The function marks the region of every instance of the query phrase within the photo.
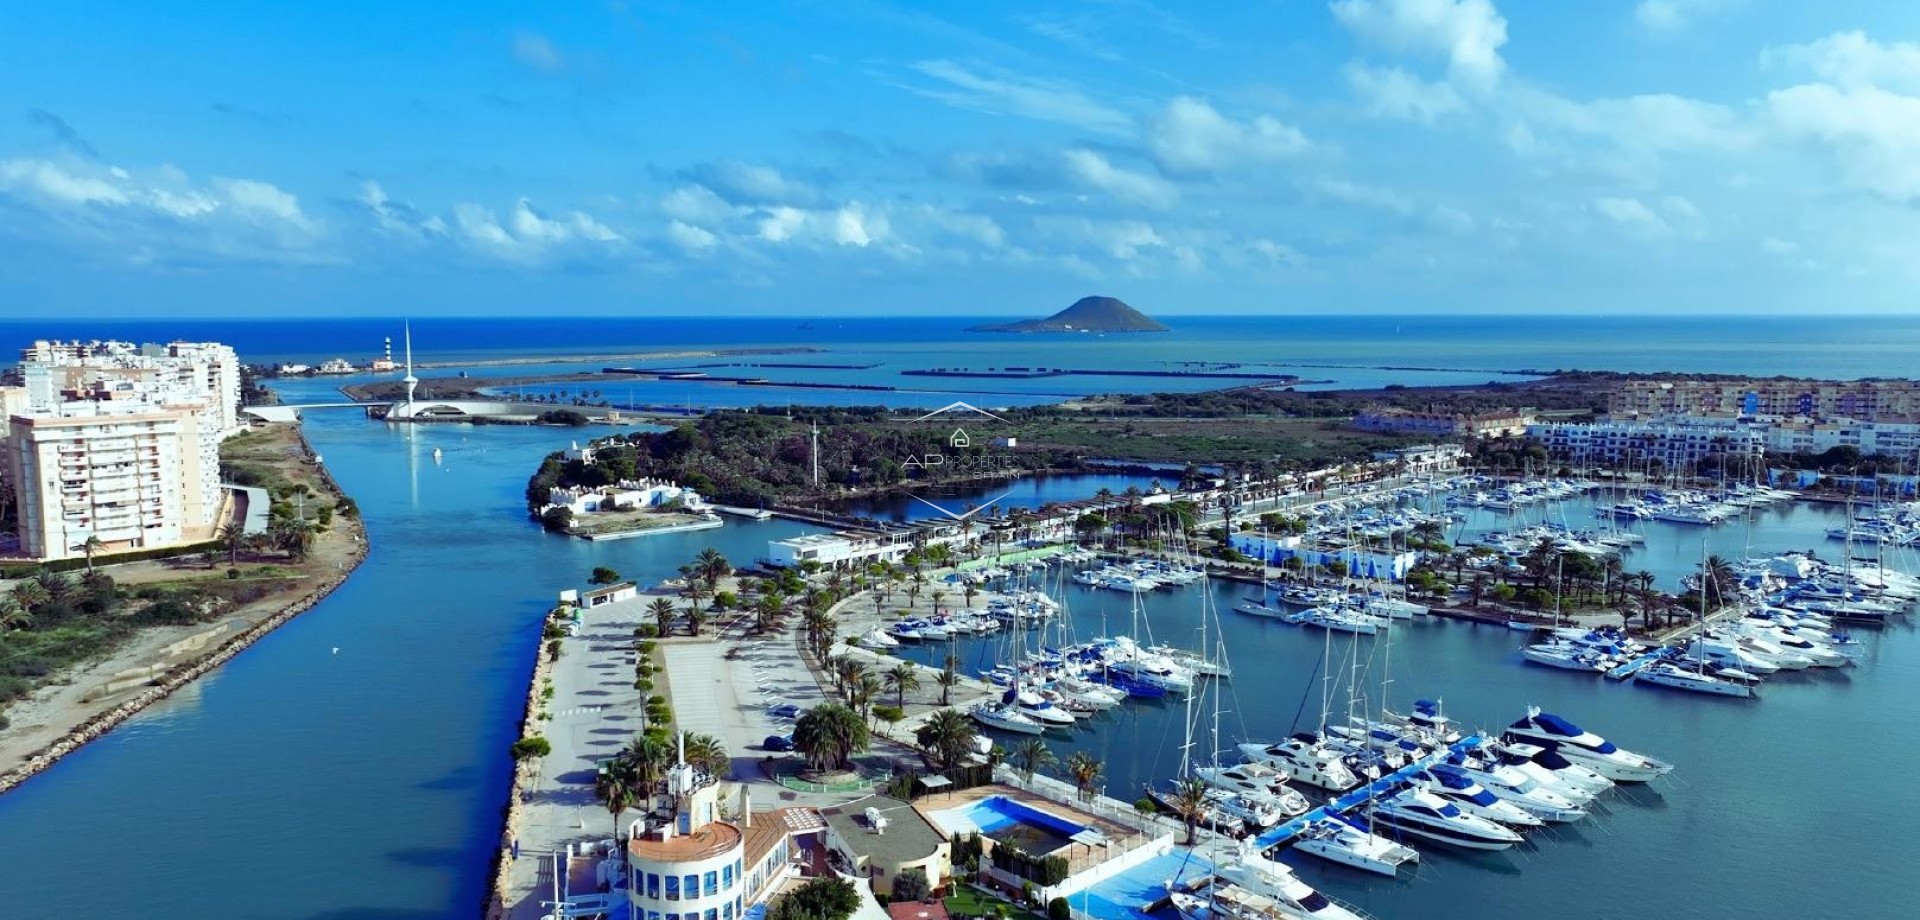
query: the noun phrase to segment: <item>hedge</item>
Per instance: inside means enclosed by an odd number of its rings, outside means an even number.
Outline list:
[[[92,564],[99,566],[192,555],[209,551],[225,554],[225,546],[216,540],[201,543],[178,546],[153,548],[108,554],[96,554]],[[85,569],[89,563],[83,556],[34,564],[0,568],[0,578],[9,579],[27,578],[44,569],[56,572],[65,572]]]

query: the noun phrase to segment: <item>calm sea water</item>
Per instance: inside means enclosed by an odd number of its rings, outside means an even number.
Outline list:
[[[766,540],[803,530],[781,521],[599,545],[548,537],[523,520],[520,492],[531,466],[565,436],[546,429],[388,428],[350,413],[313,412],[307,422],[313,443],[365,512],[375,551],[343,589],[199,684],[0,799],[0,917],[30,916],[56,904],[104,914],[122,903],[146,916],[203,920],[420,920],[474,915],[508,780],[504,750],[515,728],[540,615],[555,592],[599,564],[657,581],[709,543],[739,561],[762,556]],[[1908,625],[1878,634],[1862,668],[1772,682],[1758,703],[1701,699],[1520,666],[1510,631],[1439,623],[1408,629],[1392,651],[1395,703],[1440,694],[1459,719],[1504,725],[1529,701],[1560,711],[1623,743],[1681,764],[1672,781],[1615,801],[1610,814],[1508,855],[1457,858],[1434,848],[1416,882],[1390,882],[1308,864],[1314,880],[1389,917],[1616,916],[1894,917],[1905,914],[1901,873],[1886,861],[1920,813],[1903,769],[1917,749],[1910,702],[1920,690],[1920,642]],[[1875,321],[1872,331],[1809,323],[1541,321],[1531,343],[1515,320],[1439,321],[1394,335],[1395,320],[1290,322],[1294,338],[1260,338],[1224,319],[1203,353],[1168,348],[1183,337],[1086,343],[1156,360],[1217,359],[1242,352],[1471,367],[1566,365],[1863,375],[1910,368],[1917,324]],[[1317,711],[1322,636],[1225,612],[1236,668],[1222,742],[1284,733],[1300,705]],[[1109,761],[1110,791],[1122,794],[1171,771],[1182,734],[1179,709],[1138,705],[1057,748],[1085,747]],[[297,339],[304,357],[368,353],[385,325],[62,326],[60,335],[201,336],[235,342],[254,360]],[[1716,552],[1819,545],[1825,511],[1765,511],[1758,526],[1715,531]],[[528,322],[461,343],[469,361],[578,337]],[[1190,644],[1201,606],[1191,591],[1152,599],[1148,617],[1160,639]],[[598,321],[593,352],[629,337],[641,349],[693,336],[700,323],[634,321],[630,328]],[[1069,595],[1082,634],[1125,628],[1130,617],[1121,595],[1073,590]],[[1650,542],[1642,563],[1670,580],[1699,557],[1698,535]],[[864,347],[937,353],[949,330],[913,343],[869,325]],[[727,324],[730,341],[791,341],[791,324]],[[291,402],[329,399],[332,381],[286,382]],[[0,325],[0,344],[47,331]],[[998,349],[1043,349],[1041,340],[994,340]],[[1215,587],[1223,611],[1243,588]],[[820,320],[817,341],[838,328]],[[1882,350],[1848,344],[1864,335]]]

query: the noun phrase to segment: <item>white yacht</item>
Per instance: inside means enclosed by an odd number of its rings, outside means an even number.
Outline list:
[[[1691,640],[1686,647],[1686,653],[1691,657],[1702,660],[1713,666],[1735,668],[1750,674],[1765,676],[1777,673],[1781,667],[1745,649],[1736,641],[1718,638],[1711,635],[1702,635]]]
[[[975,721],[988,728],[1015,733],[1039,735],[1045,731],[1046,725],[1023,714],[1014,707],[983,701],[969,710],[969,714]]]
[[[1077,723],[1077,717],[1034,691],[1018,687],[1009,689],[1003,696],[1002,707],[1015,707],[1020,715],[1049,727],[1066,727]]]
[[[1489,745],[1488,750],[1502,766],[1519,772],[1539,782],[1546,788],[1578,804],[1584,804],[1613,787],[1615,783],[1599,773],[1571,761],[1554,751],[1534,745],[1522,743],[1500,744]]]
[[[1414,774],[1413,779],[1416,786],[1453,804],[1467,814],[1483,818],[1511,827],[1538,827],[1544,823],[1542,819],[1515,803],[1499,798],[1458,768],[1449,769],[1446,765],[1437,765]]]
[[[1293,849],[1350,867],[1389,876],[1395,875],[1401,865],[1418,861],[1420,853],[1412,848],[1367,831],[1337,816],[1311,819],[1303,827]]]
[[[893,636],[888,634],[886,630],[878,626],[861,635],[859,641],[861,646],[868,648],[891,648],[899,645],[899,641]]]
[[[1272,899],[1311,920],[1371,920],[1370,916],[1350,906],[1327,897],[1300,879],[1291,868],[1282,863],[1262,857],[1253,848],[1250,841],[1242,841],[1237,860],[1222,860],[1216,863],[1216,872],[1232,884]]]
[[[1744,698],[1752,698],[1755,694],[1750,683],[1723,672],[1719,675],[1706,673],[1704,669],[1695,669],[1674,661],[1654,661],[1633,674],[1635,682],[1704,694]]]
[[[1244,743],[1239,745],[1239,750],[1250,762],[1268,766],[1290,779],[1335,792],[1343,792],[1357,787],[1361,781],[1346,764],[1340,752],[1318,743],[1314,738],[1297,736],[1274,744]]]
[[[1522,809],[1544,821],[1557,822],[1575,821],[1586,816],[1585,806],[1592,798],[1591,794],[1564,788],[1555,788],[1519,769],[1496,763],[1479,762],[1471,766],[1458,764],[1438,765],[1434,769],[1443,773],[1455,773],[1474,782],[1493,796]]]
[[[1415,702],[1414,713],[1403,715],[1390,711],[1383,711],[1382,716],[1383,721],[1410,731],[1420,737],[1430,739],[1442,745],[1450,745],[1462,739],[1462,734],[1444,713],[1441,701],[1420,699]]]
[[[1504,850],[1520,842],[1522,838],[1512,830],[1493,821],[1466,813],[1455,805],[1429,792],[1411,789],[1375,802],[1365,811],[1369,823],[1380,828],[1468,849]]]
[[[1362,635],[1376,635],[1384,626],[1384,622],[1368,614],[1337,607],[1326,606],[1310,608],[1285,616],[1285,622]]]
[[[1613,659],[1598,652],[1565,642],[1556,641],[1525,646],[1522,652],[1524,658],[1530,662],[1556,668],[1594,673],[1610,670],[1616,663]]]
[[[1211,786],[1269,802],[1287,817],[1295,817],[1311,809],[1311,805],[1302,793],[1287,785],[1286,778],[1273,768],[1257,763],[1244,763],[1228,767],[1212,766],[1195,768],[1193,774]]]
[[[1535,744],[1557,751],[1570,760],[1585,766],[1615,782],[1644,782],[1671,772],[1672,765],[1616,746],[1603,737],[1587,731],[1556,715],[1545,713],[1536,707],[1529,707],[1526,716],[1510,725],[1505,734],[1511,739]]]
[[[1207,803],[1216,809],[1245,823],[1256,830],[1271,828],[1287,817],[1276,802],[1263,798],[1219,788],[1209,788],[1204,795]]]
[[[1235,605],[1234,611],[1251,615],[1278,619],[1287,616],[1291,611],[1277,605],[1272,605],[1258,599],[1248,598]]]

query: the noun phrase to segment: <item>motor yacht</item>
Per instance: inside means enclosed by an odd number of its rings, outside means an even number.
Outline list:
[[[1615,786],[1613,781],[1588,768],[1572,762],[1555,751],[1525,743],[1493,743],[1484,750],[1501,765],[1519,772],[1539,782],[1547,789],[1557,793],[1577,804],[1582,805]]]
[[[1291,611],[1280,606],[1268,604],[1262,600],[1252,598],[1248,598],[1236,604],[1233,609],[1238,612],[1251,615],[1278,619],[1287,616]]]
[[[1543,825],[1543,820],[1515,803],[1500,799],[1458,768],[1449,768],[1445,765],[1436,765],[1414,774],[1413,780],[1416,786],[1451,803],[1466,813],[1512,827],[1537,827]]]
[[[899,645],[899,640],[880,627],[876,627],[859,636],[860,645],[867,648],[891,648]]]
[[[1193,774],[1211,786],[1268,801],[1287,817],[1295,817],[1309,810],[1311,805],[1302,793],[1287,785],[1287,780],[1274,768],[1257,763],[1244,763],[1231,766],[1211,766],[1194,768]]]
[[[1556,641],[1529,645],[1522,650],[1523,657],[1529,662],[1555,668],[1596,673],[1609,670],[1618,663],[1613,659],[1600,653],[1566,642]]]
[[[1469,814],[1450,802],[1424,790],[1410,789],[1393,796],[1376,801],[1364,810],[1369,826],[1469,849],[1488,850],[1508,849],[1522,840],[1518,833],[1493,821]]]
[[[1555,788],[1519,769],[1490,760],[1462,756],[1447,764],[1436,765],[1433,769],[1443,774],[1457,774],[1473,782],[1498,799],[1515,806],[1542,820],[1556,823],[1578,820],[1586,816],[1585,805],[1591,801],[1591,794]]]
[[[1462,739],[1462,734],[1445,714],[1440,701],[1420,699],[1415,702],[1414,712],[1405,716],[1389,711],[1382,712],[1382,720],[1389,724],[1412,730],[1418,735],[1443,745],[1452,744]]]
[[[1360,785],[1361,779],[1346,765],[1341,752],[1324,745],[1310,735],[1293,737],[1274,744],[1242,743],[1238,748],[1249,762],[1267,766],[1292,780],[1336,792],[1345,792]]]
[[[1684,648],[1687,655],[1705,662],[1714,667],[1731,667],[1749,674],[1764,676],[1776,673],[1782,668],[1741,647],[1737,641],[1721,639],[1708,634],[1696,637]]]
[[[1240,846],[1239,859],[1217,861],[1215,868],[1218,875],[1237,886],[1272,899],[1311,920],[1372,920],[1368,915],[1355,908],[1328,897],[1300,879],[1288,865],[1261,857],[1253,848],[1249,840]]]
[[[1672,765],[1616,746],[1603,737],[1585,730],[1558,716],[1531,706],[1524,717],[1511,724],[1505,732],[1508,739],[1528,742],[1557,751],[1570,760],[1585,766],[1616,782],[1644,782],[1671,772]]]

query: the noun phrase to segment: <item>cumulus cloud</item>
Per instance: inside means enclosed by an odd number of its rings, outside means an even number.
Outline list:
[[[1392,51],[1445,57],[1451,78],[1477,88],[1489,88],[1496,84],[1506,67],[1499,50],[1507,41],[1506,22],[1490,0],[1336,0],[1330,5],[1335,18],[1356,36]]]
[[[65,159],[12,158],[0,161],[0,198],[10,199],[81,242],[113,256],[144,263],[162,263],[175,260],[231,259],[241,261],[316,262],[333,258],[319,251],[325,229],[302,210],[298,197],[269,183],[253,179],[216,177],[201,185],[173,166],[132,169],[69,157]]]
[[[1667,236],[1673,232],[1672,226],[1651,208],[1636,198],[1602,197],[1594,203],[1595,209],[1604,217],[1615,224],[1634,232],[1651,237]]]
[[[396,201],[390,198],[378,182],[367,180],[362,183],[358,200],[373,219],[377,229],[387,234],[416,241],[434,237],[444,237],[447,232],[446,222],[439,217],[424,215],[409,202]]]
[[[478,204],[464,203],[454,206],[454,225],[461,240],[475,251],[506,262],[528,264],[585,255],[602,255],[625,241],[622,236],[584,212],[575,211],[563,216],[549,216],[536,208],[529,199],[521,197],[503,222],[492,211]]]
[[[1920,99],[1872,87],[1841,89],[1825,84],[1806,84],[1772,92],[1767,96],[1767,110],[1772,123],[1783,136],[1827,151],[1834,159],[1844,182],[1893,202],[1905,203],[1920,199]]]
[[[956,107],[992,114],[1007,115],[1071,125],[1085,129],[1110,134],[1127,133],[1133,121],[1122,111],[1092,99],[1072,84],[998,71],[983,72],[946,60],[927,60],[912,65],[914,70],[941,83],[938,87],[904,87],[911,91]]]
[[[685,249],[694,251],[709,249],[717,245],[718,240],[715,234],[703,228],[674,219],[668,226],[668,236],[677,245]]]
[[[1171,207],[1178,199],[1178,189],[1158,176],[1116,165],[1102,152],[1078,147],[1061,151],[1029,153],[959,153],[946,158],[941,170],[950,177],[1008,191],[1052,191],[1078,194],[1097,193],[1123,203],[1158,208]]]
[[[1177,96],[1145,123],[1148,149],[1161,169],[1174,174],[1210,173],[1241,164],[1282,158],[1299,153],[1310,146],[1305,136],[1298,130],[1264,114],[1243,123],[1225,117],[1204,100],[1189,96]]]
[[[1634,22],[1641,28],[1652,33],[1666,34],[1681,30],[1702,16],[1735,4],[1741,0],[1641,0],[1633,9]]]
[[[1442,116],[1464,109],[1464,103],[1457,91],[1448,83],[1426,81],[1398,67],[1377,68],[1355,63],[1345,69],[1346,78],[1357,95],[1365,102],[1370,115],[1431,124]]]
[[[1788,63],[1804,67],[1823,81],[1843,89],[1874,87],[1905,93],[1920,92],[1920,44],[1905,42],[1881,43],[1873,40],[1860,30],[1833,34],[1809,43],[1768,49],[1761,55],[1764,63]]]
[[[1416,213],[1417,207],[1411,199],[1391,189],[1363,184],[1337,178],[1322,178],[1312,186],[1321,196],[1340,203],[1408,218]]]

